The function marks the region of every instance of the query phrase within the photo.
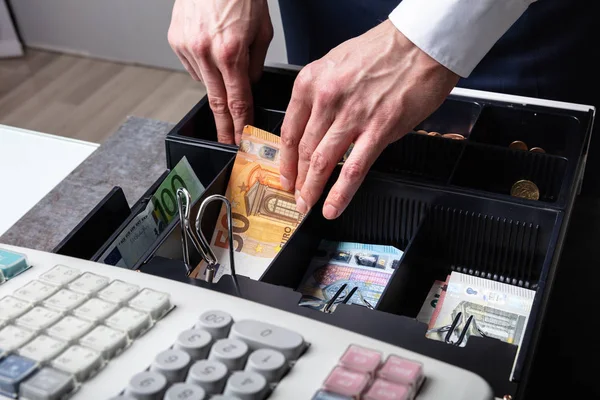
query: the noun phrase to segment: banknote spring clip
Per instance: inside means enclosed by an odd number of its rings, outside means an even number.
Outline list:
[[[449,344],[459,346],[463,341],[471,323],[473,320],[473,315],[470,315],[467,320],[465,325],[456,341],[452,341],[451,338],[452,333],[454,332],[459,323],[462,318],[462,312],[458,312],[446,334],[444,341]]]
[[[229,250],[229,256],[231,275],[236,289],[239,295],[240,292],[235,268],[234,259],[233,225],[231,203],[225,196],[219,195],[213,195],[206,198],[201,204],[196,217],[195,224],[196,232],[200,240],[200,243],[205,251],[201,252],[205,257],[204,258],[207,263],[206,274],[206,279],[209,283],[213,281],[216,268],[218,264],[218,260],[205,237],[201,229],[201,221],[207,206],[214,201],[222,201],[226,207],[227,222],[228,226]]]

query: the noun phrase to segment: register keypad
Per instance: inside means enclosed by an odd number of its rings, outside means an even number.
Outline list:
[[[130,343],[150,328],[172,308],[168,294],[124,282],[88,272],[82,274],[79,270],[63,265],[58,265],[0,300],[0,394],[12,397],[22,397],[32,400],[44,399],[57,400],[72,392],[101,369],[118,353],[125,350]],[[177,381],[180,371],[172,372],[164,365],[158,369]],[[192,343],[186,350],[196,354]],[[167,356],[162,359],[163,364],[172,359]],[[180,350],[184,357],[190,357],[187,352]]]
[[[244,320],[236,321],[226,312],[219,310],[210,310],[201,314],[194,325],[180,333],[171,347],[157,354],[153,362],[146,371],[141,371],[133,376],[119,398],[133,398],[178,400],[183,398],[196,400],[224,398],[223,399],[258,400],[265,399],[308,346],[301,335],[293,331],[256,320]],[[157,299],[151,301],[159,308],[161,302]]]

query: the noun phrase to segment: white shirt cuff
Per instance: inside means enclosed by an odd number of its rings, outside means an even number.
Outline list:
[[[392,23],[414,44],[441,64],[462,77],[468,77],[476,66],[497,41],[524,12],[530,4],[537,0],[403,0],[392,12],[389,17]]]

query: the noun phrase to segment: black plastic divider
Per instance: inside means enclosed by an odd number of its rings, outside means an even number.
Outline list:
[[[223,149],[216,146],[198,146],[184,138],[178,138],[167,141],[167,169],[173,169],[181,159],[185,156],[202,184],[206,187],[218,176],[230,161],[234,158],[237,151],[236,149]]]
[[[556,203],[561,197],[563,184],[568,162],[565,158],[542,153],[529,152],[476,143],[468,143],[459,161],[453,176],[450,181],[451,185],[503,195],[510,196],[511,188],[517,181],[525,179],[534,182],[539,189],[540,195],[539,202]]]
[[[580,121],[574,116],[539,111],[528,108],[521,108],[517,106],[509,108],[504,108],[485,106],[475,124],[471,137],[472,141],[496,145],[502,147],[507,147],[514,141],[524,141],[529,148],[536,147],[541,147],[549,154],[560,156],[578,158],[583,144],[584,135],[580,135]]]
[[[114,187],[101,202],[96,205],[72,231],[53,249],[53,253],[84,259],[91,259],[97,250],[128,217],[132,213],[123,191],[120,187]]]
[[[403,177],[410,180],[414,179],[439,184],[447,183],[465,145],[465,141],[437,137],[414,133],[409,133],[399,140],[389,145],[378,158],[371,169],[376,171]]]
[[[418,125],[414,130],[425,130],[428,132],[437,132],[441,134],[456,133],[469,137],[479,117],[482,107],[479,103],[471,101],[448,98],[432,114]]]

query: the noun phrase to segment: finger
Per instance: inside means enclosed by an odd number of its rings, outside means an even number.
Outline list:
[[[375,161],[385,146],[372,139],[369,135],[364,133],[356,139],[353,149],[345,163],[336,182],[330,191],[324,203],[323,210],[323,216],[327,219],[335,219],[343,212],[348,205],[364,179],[369,169]]]
[[[264,64],[269,46],[273,38],[273,26],[268,12],[264,12],[262,23],[256,38],[250,47],[249,75],[251,82],[255,82],[259,80],[263,70]]]
[[[306,125],[310,117],[311,111],[309,106],[297,92],[296,85],[291,99],[285,114],[281,129],[281,140],[280,175],[280,179],[282,186],[286,191],[290,192],[294,190],[297,171],[298,159],[298,145],[300,141]]]
[[[236,145],[240,143],[244,126],[253,122],[253,102],[250,81],[248,73],[248,56],[246,55],[234,65],[228,65],[220,66],[227,95],[228,106],[229,112],[233,120]]]
[[[214,116],[217,130],[217,138],[220,143],[231,144],[235,144],[234,137],[234,128],[233,121],[230,114],[227,101],[227,94],[221,73],[210,59],[204,59],[199,60],[199,64],[203,80],[206,87],[209,103]]]
[[[316,149],[327,132],[331,128],[333,121],[333,113],[323,107],[313,108],[310,117],[298,146],[298,160],[297,175],[295,183],[296,194],[302,190],[312,160],[316,163],[314,168],[323,169],[322,163],[325,161],[320,154],[313,158]],[[297,195],[296,202],[300,200]]]
[[[193,60],[193,58],[187,54],[186,55],[185,49],[180,50],[178,49],[173,50],[177,56],[186,70],[195,81],[201,81],[200,70],[195,62],[192,64],[189,60]]]
[[[343,156],[352,142],[357,137],[353,133],[348,131],[345,124],[335,122],[325,135],[314,151],[310,161],[310,165],[297,202],[298,211],[305,213],[317,202],[321,195],[326,184],[338,162]],[[303,205],[306,208],[300,209]]]

